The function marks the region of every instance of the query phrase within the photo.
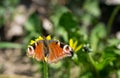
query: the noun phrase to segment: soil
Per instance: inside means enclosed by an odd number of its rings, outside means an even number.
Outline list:
[[[4,49],[0,50],[0,78],[40,78],[40,75],[37,70],[38,69],[37,66],[32,64],[30,60],[30,58],[28,58],[25,54],[23,57],[22,53],[23,54],[21,50],[22,49]]]

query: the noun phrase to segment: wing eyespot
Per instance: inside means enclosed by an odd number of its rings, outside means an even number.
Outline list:
[[[28,46],[28,53],[29,55],[33,55],[34,53],[34,49],[31,45],[29,48]]]
[[[70,50],[70,47],[67,45],[66,44],[63,48],[63,49],[67,54]]]

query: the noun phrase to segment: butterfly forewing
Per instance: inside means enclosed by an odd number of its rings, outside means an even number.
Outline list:
[[[28,48],[28,56],[30,55],[30,51],[32,52],[32,57],[36,58],[39,62],[40,61],[42,60],[43,61],[44,60],[43,47],[44,47],[42,41],[38,41],[40,42],[36,42]],[[29,50],[30,47],[34,47],[32,48],[33,50],[34,51],[31,50]]]

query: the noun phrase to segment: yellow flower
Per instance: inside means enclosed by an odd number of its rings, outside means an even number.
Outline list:
[[[35,43],[34,39],[33,41],[32,39],[30,42],[31,45]]]
[[[69,42],[70,47],[75,51],[73,52],[75,52],[79,51],[82,47],[82,44],[77,46],[78,42],[77,39],[74,43],[73,39],[70,39]]]
[[[51,40],[51,36],[49,34],[46,38],[46,40]]]
[[[31,45],[40,40],[44,40],[44,38],[45,37],[40,36],[34,40],[32,40],[30,41],[30,45]],[[49,34],[45,39],[47,40],[51,40],[51,36]]]

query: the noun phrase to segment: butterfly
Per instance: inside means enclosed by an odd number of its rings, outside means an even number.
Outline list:
[[[54,63],[61,59],[65,57],[68,57],[73,55],[73,49],[69,46],[68,45],[61,42],[57,40],[46,39],[49,37],[44,38],[40,37],[38,37],[40,38],[35,41],[30,45],[29,46],[27,50],[27,55],[34,58],[38,61],[44,61],[48,63]]]

